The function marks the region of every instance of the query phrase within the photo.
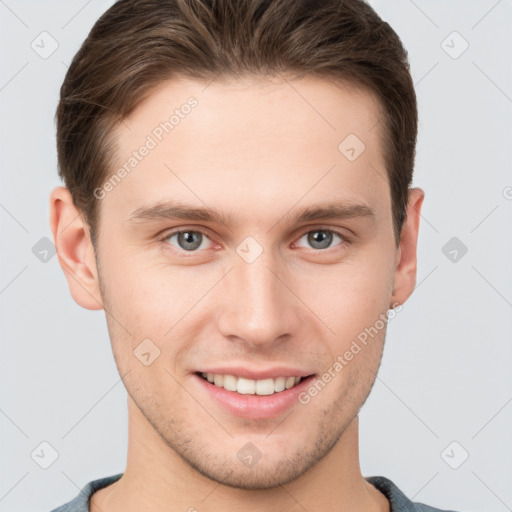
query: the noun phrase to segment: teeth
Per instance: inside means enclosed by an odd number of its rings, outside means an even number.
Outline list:
[[[256,381],[248,379],[242,378],[238,378],[237,385],[237,392],[241,394],[254,394],[256,389]]]
[[[295,377],[288,377],[286,380],[285,385],[286,389],[289,389],[294,386],[295,382]]]
[[[279,377],[275,379],[275,385],[274,383],[275,388],[275,392],[279,392],[284,390],[285,388],[286,377]]]
[[[284,377],[270,378],[259,380],[248,379],[231,375],[223,375],[203,372],[201,376],[218,387],[222,387],[229,391],[235,391],[240,394],[263,395],[269,395],[289,389],[298,384],[303,379],[300,377]]]
[[[225,375],[224,378],[223,386],[226,390],[231,391],[237,391],[237,378],[231,375]]]
[[[256,381],[256,394],[261,395],[270,395],[274,394],[275,390],[275,386],[274,379],[272,378],[267,378],[269,379],[265,379]]]

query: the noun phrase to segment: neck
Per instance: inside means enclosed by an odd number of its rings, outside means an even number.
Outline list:
[[[90,512],[134,512],[144,509],[159,512],[171,512],[196,509],[211,512],[230,510],[286,512],[302,510],[335,510],[339,512],[389,512],[389,503],[385,496],[362,477],[359,462],[358,431],[358,415],[349,424],[336,444],[326,456],[295,480],[275,488],[260,490],[249,490],[230,487],[213,481],[193,468],[163,441],[130,398],[128,398],[129,430],[127,465],[123,475],[117,482],[94,493],[90,501]]]

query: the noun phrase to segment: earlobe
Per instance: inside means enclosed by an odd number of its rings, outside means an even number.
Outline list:
[[[402,229],[400,245],[397,252],[397,256],[398,262],[395,269],[394,289],[391,300],[391,304],[403,304],[408,298],[414,290],[416,283],[417,261],[417,244],[419,231],[421,210],[424,198],[424,191],[420,188],[411,188],[409,191],[409,197],[407,209],[407,216]]]
[[[103,309],[103,303],[99,287],[98,275],[94,250],[90,239],[88,227],[83,217],[74,204],[69,190],[65,187],[59,186],[52,190],[50,197],[50,225],[59,261],[67,280],[71,295],[78,304],[86,309],[95,310]]]

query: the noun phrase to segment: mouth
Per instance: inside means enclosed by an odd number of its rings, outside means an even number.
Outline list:
[[[280,393],[293,388],[312,375],[304,376],[291,376],[287,377],[283,376],[272,377],[258,380],[255,380],[228,374],[218,374],[202,372],[195,373],[204,380],[217,387],[225,389],[226,391],[235,392],[242,395],[253,395],[266,396]]]

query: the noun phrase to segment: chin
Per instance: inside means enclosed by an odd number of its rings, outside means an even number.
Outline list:
[[[262,490],[276,488],[288,483],[299,477],[307,470],[309,466],[301,466],[291,461],[272,464],[259,462],[256,466],[249,468],[243,467],[242,463],[238,461],[231,464],[227,463],[221,466],[208,466],[191,464],[199,473],[213,481],[226,486],[239,489],[250,490]]]

